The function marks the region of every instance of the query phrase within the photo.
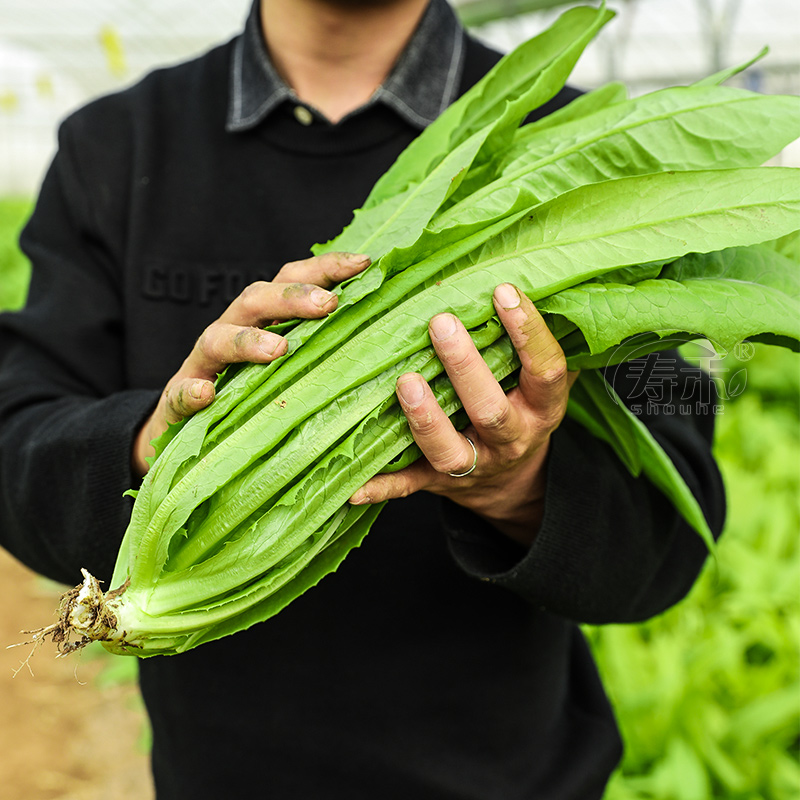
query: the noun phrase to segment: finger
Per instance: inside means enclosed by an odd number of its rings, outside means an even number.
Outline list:
[[[494,295],[495,307],[520,357],[521,366],[519,387],[526,400],[536,409],[542,423],[546,426],[555,427],[563,416],[569,383],[565,356],[558,342],[547,327],[541,315],[530,300],[510,284],[502,284],[496,288]]]
[[[472,466],[474,455],[472,448],[463,435],[458,432],[439,405],[432,391],[422,376],[414,372],[401,375],[397,382],[397,395],[416,442],[426,459],[436,472],[443,474],[464,472]]]
[[[276,319],[280,320],[298,318],[319,318],[327,315],[336,308],[338,297],[333,293],[312,283],[282,283],[259,281],[247,286],[222,314],[219,321],[241,326],[264,327],[266,323]]]
[[[201,380],[186,378],[169,385],[164,391],[165,407],[165,417],[168,423],[174,423],[192,415],[205,408],[213,401],[215,395],[214,384],[209,380]]]
[[[376,475],[350,497],[349,502],[354,505],[376,504],[384,501],[408,496],[429,486],[435,477],[434,471],[428,463],[420,461],[395,473],[387,473]]]
[[[285,354],[288,346],[286,340],[280,335],[252,327],[244,327],[222,322],[216,322],[209,326],[201,335],[182,367],[178,375],[205,378],[212,380],[229,364],[242,362],[267,363]]]
[[[327,288],[339,283],[361,272],[372,262],[368,255],[337,252],[333,252],[322,255],[288,263],[283,266],[273,280],[279,283],[308,283]]]
[[[469,418],[476,429],[481,440],[491,445],[508,443],[520,436],[515,421],[514,411],[504,391],[495,378],[461,322],[453,314],[440,314],[432,319],[429,327],[432,343]]]

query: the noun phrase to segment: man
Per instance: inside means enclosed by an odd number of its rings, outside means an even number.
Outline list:
[[[392,476],[377,476],[353,496],[353,503],[393,499],[362,547],[350,554],[340,569],[265,624],[181,655],[141,661],[141,687],[153,727],[153,767],[159,799],[258,796],[281,798],[599,798],[621,751],[617,729],[577,623],[635,620],[657,613],[686,594],[703,561],[703,546],[652,485],[629,477],[610,450],[563,416],[571,380],[562,353],[528,300],[504,283],[495,292],[496,309],[522,357],[520,387],[506,396],[488,373],[457,319],[445,313],[431,321],[431,338],[472,420],[464,435],[451,428],[419,375],[402,376],[397,392],[426,460]],[[128,91],[95,102],[65,122],[59,149],[22,242],[35,268],[28,306],[0,321],[0,483],[3,544],[23,561],[58,580],[75,583],[81,566],[107,578],[130,511],[119,498],[146,471],[150,440],[170,422],[213,402],[213,377],[226,363],[279,358],[286,344],[260,327],[273,319],[322,316],[336,307],[329,287],[366,267],[369,253],[304,258],[313,243],[334,237],[405,144],[495,63],[499,56],[464,34],[445,0],[265,0],[254,5],[244,35],[192,62],[154,74]],[[709,453],[710,419],[654,416],[646,422],[672,456],[718,531],[723,517],[722,485]],[[539,116],[575,96],[566,89]]]

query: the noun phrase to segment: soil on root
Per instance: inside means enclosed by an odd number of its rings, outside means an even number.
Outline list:
[[[0,745],[0,796],[36,800],[144,800],[154,797],[146,743],[146,720],[137,687],[129,678],[120,683],[110,679],[124,657],[107,655],[98,644],[59,659],[54,645],[47,641],[35,646],[5,647],[27,639],[20,631],[53,621],[64,587],[44,581],[0,549]]]

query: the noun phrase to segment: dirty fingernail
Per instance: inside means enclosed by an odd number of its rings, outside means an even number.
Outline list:
[[[349,253],[345,255],[349,262],[356,266],[359,266],[363,264],[369,263],[371,259],[368,255],[364,254],[357,254]]]
[[[456,330],[456,321],[454,316],[450,314],[439,314],[431,320],[430,326],[431,332],[436,339],[441,341],[445,340],[454,334]]]
[[[195,399],[201,399],[204,387],[204,383],[200,381],[197,381],[191,384],[189,391],[190,396]]]
[[[508,283],[504,283],[495,288],[495,299],[502,308],[509,310],[516,308],[520,305],[520,297],[515,287]]]
[[[315,288],[310,294],[311,299],[314,304],[321,308],[326,306],[334,296],[334,294],[325,290],[320,288]]]

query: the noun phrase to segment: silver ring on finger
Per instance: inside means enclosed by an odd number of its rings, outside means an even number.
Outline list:
[[[459,473],[449,472],[448,475],[454,478],[461,478],[469,475],[476,469],[478,458],[477,450],[473,441],[466,434],[465,437],[472,449],[474,458],[471,466],[465,471]]]

